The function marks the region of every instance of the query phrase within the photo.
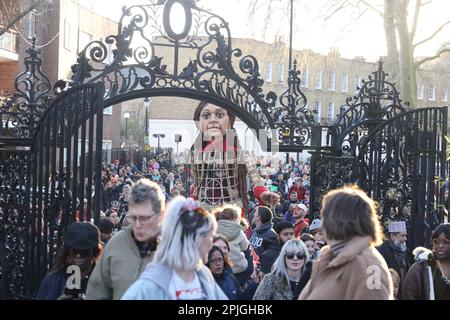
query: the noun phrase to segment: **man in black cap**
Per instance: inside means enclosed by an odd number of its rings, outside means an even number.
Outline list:
[[[37,300],[73,300],[84,299],[84,295],[86,291],[87,285],[90,275],[101,252],[100,237],[99,229],[93,224],[86,222],[74,223],[69,226],[64,234],[63,243],[63,247],[58,249],[58,253],[56,257],[54,265],[42,282],[36,296]]]
[[[267,242],[267,244],[263,242],[263,245],[265,249],[259,260],[261,270],[266,274],[271,272],[272,265],[278,257],[280,253],[281,249],[285,242],[289,240],[294,238],[294,231],[293,227],[290,223],[286,221],[282,221],[275,226],[275,230],[277,234],[277,238],[276,242]]]

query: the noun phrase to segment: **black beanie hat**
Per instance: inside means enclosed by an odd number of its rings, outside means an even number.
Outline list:
[[[100,242],[100,233],[98,228],[94,225],[90,223],[86,222],[72,223],[67,229],[64,235],[64,247],[69,248],[83,250],[92,249],[97,248]]]

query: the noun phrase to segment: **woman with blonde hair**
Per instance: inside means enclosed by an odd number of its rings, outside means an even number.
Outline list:
[[[301,240],[295,239],[291,239],[286,242],[281,249],[280,253],[272,268],[272,272],[266,275],[256,290],[253,300],[293,300],[297,299],[300,293],[305,286],[309,279],[311,268],[310,258],[305,244]]]
[[[338,300],[393,299],[393,285],[391,276],[386,263],[384,259],[374,246],[381,244],[381,228],[376,211],[375,203],[365,192],[358,188],[349,186],[331,191],[323,198],[321,211],[323,231],[326,237],[328,245],[322,248],[318,259],[312,269],[311,279],[301,294],[298,300]]]
[[[217,224],[213,215],[200,207],[198,202],[179,196],[172,200],[166,212],[166,217],[162,227],[161,240],[152,263],[148,265],[138,279],[125,293],[122,300],[228,300],[226,296],[217,284],[208,268],[202,263],[207,261],[209,252],[212,247],[214,234],[217,228]]]

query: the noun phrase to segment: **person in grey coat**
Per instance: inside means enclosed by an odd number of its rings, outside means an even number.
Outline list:
[[[311,275],[311,265],[306,246],[301,240],[295,239],[291,239],[286,242],[281,249],[280,254],[274,264],[273,271],[265,276],[259,285],[254,295],[253,300],[296,300],[303,289],[309,280]]]

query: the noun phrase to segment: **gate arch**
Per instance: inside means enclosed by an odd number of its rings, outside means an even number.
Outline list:
[[[263,143],[262,147],[270,151],[274,148],[279,151],[292,152],[301,147],[307,147],[312,144],[312,126],[315,122],[311,112],[306,108],[306,98],[300,90],[299,72],[296,68],[296,62],[289,74],[289,88],[279,99],[274,92],[264,93],[262,86],[264,82],[261,76],[257,59],[250,55],[244,55],[241,49],[232,47],[231,34],[227,22],[218,15],[197,7],[196,1],[181,1],[188,21],[182,33],[177,35],[173,32],[169,14],[163,14],[179,1],[172,0],[153,1],[145,5],[135,5],[124,9],[118,27],[117,35],[107,36],[104,41],[93,41],[80,52],[77,64],[72,66],[72,82],[58,84],[61,89],[85,83],[103,82],[105,86],[105,106],[132,99],[150,96],[174,96],[207,100],[229,110],[255,131],[258,137]],[[186,58],[182,60],[181,51],[187,51]],[[173,60],[165,62],[164,58],[173,55]],[[166,49],[170,49],[169,54],[164,54]]]

